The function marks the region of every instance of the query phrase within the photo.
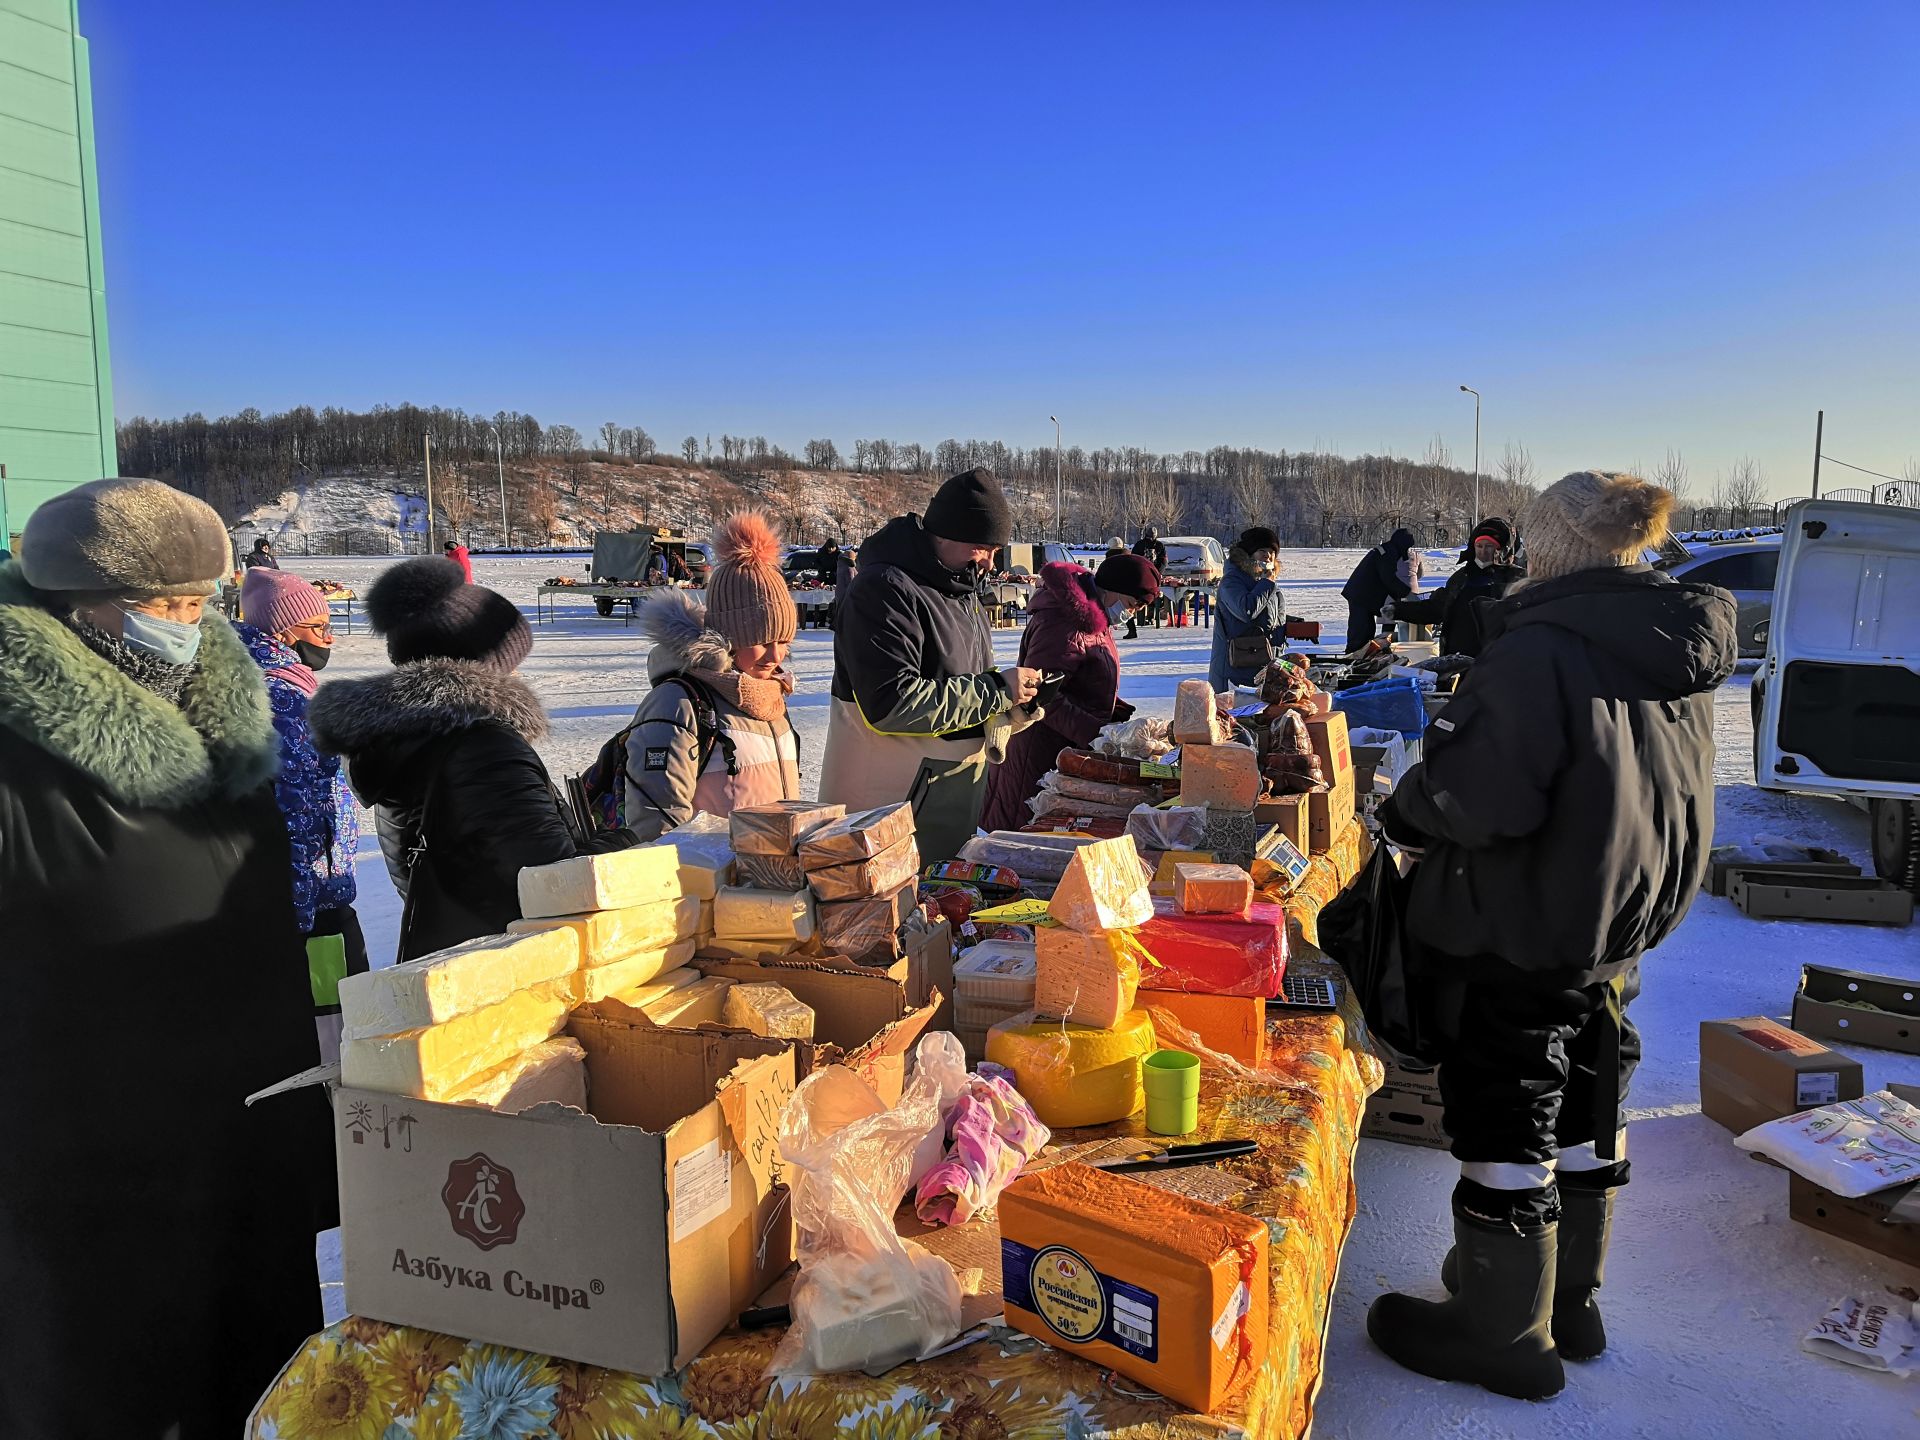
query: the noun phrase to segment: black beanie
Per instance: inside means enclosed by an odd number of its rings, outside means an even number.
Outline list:
[[[385,636],[390,659],[396,664],[433,658],[476,661],[510,673],[527,657],[532,645],[531,629],[517,607],[492,589],[468,584],[458,563],[442,557],[420,557],[401,562],[380,575],[366,595],[366,612],[376,632]]]
[[[1274,531],[1265,527],[1252,527],[1242,532],[1236,544],[1237,548],[1250,555],[1262,549],[1278,551],[1280,547],[1278,538]]]
[[[1482,520],[1471,533],[1469,544],[1483,536],[1493,539],[1503,552],[1512,548],[1512,531],[1507,521],[1503,517],[1493,516]]]
[[[1011,513],[1000,483],[989,470],[978,468],[948,479],[936,493],[924,512],[924,527],[931,536],[972,545],[1003,547],[1012,541]]]

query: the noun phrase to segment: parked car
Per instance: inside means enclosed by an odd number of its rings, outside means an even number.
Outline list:
[[[1781,558],[1782,535],[1774,535],[1701,543],[1674,542],[1654,563],[1677,579],[1714,585],[1732,592],[1738,605],[1739,654],[1745,659],[1763,655],[1766,647],[1758,627],[1772,616],[1776,578]]]
[[[693,542],[685,545],[684,560],[695,586],[704,588],[710,579],[712,570],[711,549],[706,542]]]
[[[1208,536],[1167,536],[1163,540],[1167,553],[1167,562],[1163,572],[1164,578],[1190,585],[1197,584],[1208,585],[1217,584],[1224,575],[1226,556],[1220,541]]]

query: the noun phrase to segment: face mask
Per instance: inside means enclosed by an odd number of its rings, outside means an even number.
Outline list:
[[[1476,567],[1483,569],[1491,568],[1493,561],[1480,559],[1476,557],[1473,562]]]
[[[317,672],[325,668],[331,653],[331,648],[317,645],[305,640],[295,640],[292,647],[303,664],[313,671]]]
[[[140,611],[123,609],[122,639],[130,648],[149,655],[165,663],[180,666],[192,664],[200,645],[202,633],[199,626],[148,615]]]
[[[1106,613],[1111,623],[1118,624],[1126,621],[1131,612],[1132,607],[1124,602],[1114,602],[1107,607]]]

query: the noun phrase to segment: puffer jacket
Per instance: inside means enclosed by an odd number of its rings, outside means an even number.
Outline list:
[[[1408,558],[1416,539],[1408,529],[1395,529],[1387,541],[1364,554],[1343,586],[1341,594],[1353,606],[1366,613],[1377,614],[1388,599],[1401,600],[1415,589],[1403,567],[1412,568]],[[1417,576],[1410,577],[1417,583]]]
[[[1067,676],[1062,686],[1048,704],[1046,718],[1011,738],[1004,762],[991,768],[983,824],[986,829],[1016,829],[1033,819],[1027,804],[1063,748],[1085,747],[1112,718],[1118,696],[1119,654],[1090,572],[1077,565],[1054,561],[1043,567],[1020,646],[1020,665]]]
[[[1555,986],[1571,989],[1614,978],[1681,921],[1706,872],[1713,827],[1714,690],[1732,671],[1737,654],[1736,610],[1729,593],[1636,566],[1588,571],[1529,585],[1486,607],[1491,638],[1456,696],[1425,734],[1424,759],[1404,775],[1381,813],[1389,837],[1426,846],[1411,883],[1407,924],[1421,946],[1447,956],[1453,973],[1472,973],[1481,959],[1532,972],[1552,972]]]
[[[780,702],[778,715],[756,719],[741,706],[741,676],[734,671],[729,647],[721,635],[705,627],[705,607],[684,592],[675,591],[650,598],[641,608],[641,627],[655,642],[647,659],[651,689],[639,707],[627,742],[625,822],[642,840],[649,840],[690,820],[698,812],[724,817],[740,806],[801,798],[797,736]],[[710,696],[718,734],[703,768],[699,761],[699,729],[693,692],[668,678],[688,674]],[[762,694],[780,682],[753,682],[746,682]]]
[[[295,650],[255,627],[243,624],[235,627],[251,656],[264,672],[273,726],[279,738],[280,769],[275,781],[275,798],[286,821],[291,849],[292,889],[297,925],[303,935],[313,932],[315,911],[337,909],[355,902],[357,889],[354,867],[359,840],[358,809],[338,757],[317,750],[308,718],[309,697],[297,686],[274,672],[302,664]]]
[[[503,929],[519,917],[518,874],[522,868],[633,845],[636,837],[624,829],[580,838],[532,743],[547,734],[547,718],[525,682],[475,661],[429,659],[409,662],[372,678],[334,681],[321,685],[308,710],[316,741],[323,750],[345,757],[352,786],[363,802],[374,808],[385,861],[405,904],[398,952],[402,962]]]
[[[1218,588],[1217,605],[1219,616],[1213,630],[1210,653],[1209,682],[1216,693],[1224,693],[1233,685],[1249,685],[1264,666],[1233,667],[1228,664],[1229,641],[1253,633],[1271,635],[1285,623],[1284,595],[1274,580],[1254,576],[1250,567],[1251,558],[1236,545],[1229,551],[1229,562]]]
[[[1414,623],[1440,626],[1440,653],[1476,655],[1483,643],[1476,615],[1476,605],[1500,598],[1523,574],[1515,567],[1497,563],[1484,569],[1473,563],[1470,551],[1440,589],[1426,596],[1411,596],[1395,602],[1395,619]]]

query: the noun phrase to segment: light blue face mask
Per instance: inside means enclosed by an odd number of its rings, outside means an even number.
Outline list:
[[[180,666],[191,664],[197,656],[202,634],[200,626],[149,615],[139,611],[122,608],[123,621],[121,638],[129,647],[169,664]]]

